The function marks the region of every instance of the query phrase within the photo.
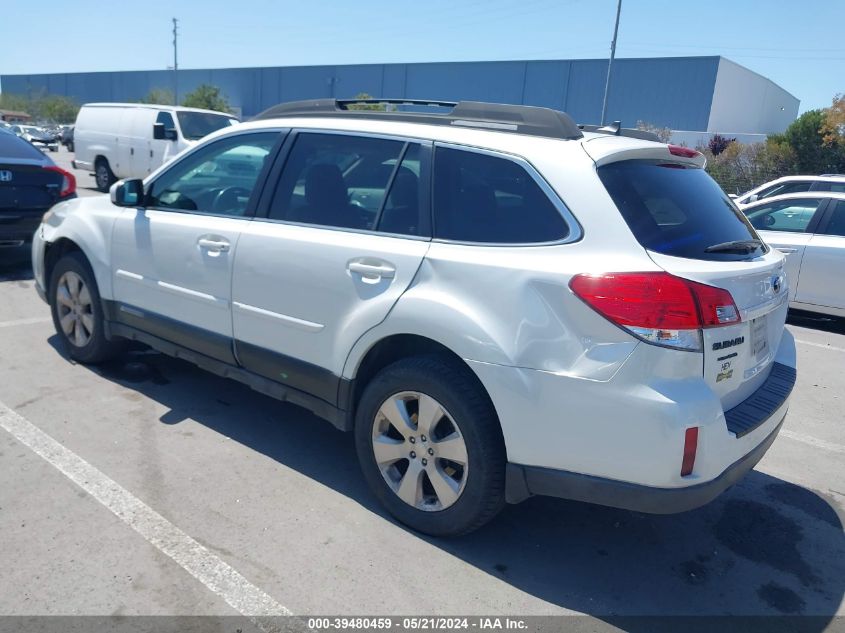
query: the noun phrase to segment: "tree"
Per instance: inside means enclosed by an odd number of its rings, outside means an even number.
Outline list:
[[[737,138],[727,138],[719,134],[716,134],[709,140],[708,147],[713,155],[716,156],[722,153],[730,144],[735,142]]]
[[[646,121],[638,120],[636,125],[636,129],[653,133],[657,136],[659,141],[663,143],[669,143],[672,135],[672,130],[667,127],[659,127]]]
[[[21,95],[2,93],[0,96],[0,109],[19,111],[25,112],[32,114],[30,111],[32,104],[30,100]]]
[[[182,102],[182,106],[218,111],[226,113],[230,113],[230,107],[226,98],[221,92],[219,87],[207,84],[201,84],[193,91],[186,94]]]
[[[782,139],[791,147],[795,154],[797,170],[801,173],[810,174],[815,174],[837,172],[845,169],[845,147],[841,147],[837,144],[826,143],[823,129],[826,119],[826,113],[822,110],[811,110],[803,114],[787,128],[783,134]],[[778,142],[782,137],[776,136]]]
[[[831,106],[825,110],[824,120],[822,125],[823,139],[826,145],[832,145],[837,144],[841,145],[845,144],[845,94],[838,94],[834,96]]]
[[[80,108],[79,104],[74,100],[64,96],[53,95],[42,98],[36,103],[36,110],[40,119],[49,122],[61,124],[69,124],[74,122]]]
[[[175,101],[173,93],[171,90],[162,88],[153,88],[146,96],[139,101],[140,103],[166,105],[175,105]]]
[[[769,139],[763,143],[745,144],[731,141],[719,154],[714,154],[709,146],[701,146],[696,148],[703,153],[707,161],[706,170],[709,174],[726,192],[740,194],[763,183],[795,172],[795,154],[788,144]]]
[[[382,111],[386,111],[386,104],[375,101],[371,104],[353,104],[348,106],[348,110],[359,110]],[[359,100],[375,100],[372,96],[365,92],[360,92],[353,98]]]

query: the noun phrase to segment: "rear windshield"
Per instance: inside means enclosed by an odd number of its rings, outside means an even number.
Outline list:
[[[0,134],[0,164],[5,160],[14,159],[28,159],[32,160],[45,161],[45,157],[43,153],[26,141],[13,134]]]
[[[729,198],[703,169],[673,163],[639,160],[631,160],[612,163],[598,168],[599,177],[639,243],[649,250],[666,255],[688,258],[712,260],[728,260],[747,259],[758,256],[767,250],[765,245],[753,252],[729,251],[706,252],[706,248],[730,242],[760,239],[753,228]]]
[[[207,113],[184,111],[179,111],[177,115],[182,132],[183,137],[189,140],[198,140],[213,132],[238,122],[230,116]]]

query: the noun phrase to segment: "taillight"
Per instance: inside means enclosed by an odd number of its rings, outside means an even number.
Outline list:
[[[591,307],[609,320],[649,343],[686,350],[698,351],[702,349],[701,328],[720,327],[739,322],[739,312],[729,292],[723,289],[698,283],[663,272],[639,272],[635,273],[578,274],[570,282],[570,289]]]
[[[701,154],[697,150],[677,145],[669,144],[668,147],[670,154],[677,156],[688,158],[693,158]]]
[[[59,194],[59,198],[64,198],[73,194],[76,192],[76,180],[73,174],[55,165],[50,165],[43,168],[60,174],[63,178]]]

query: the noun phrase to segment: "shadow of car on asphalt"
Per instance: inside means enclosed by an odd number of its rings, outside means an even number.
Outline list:
[[[794,310],[790,310],[788,316],[787,323],[793,325],[822,331],[835,334],[845,335],[845,318],[839,318],[816,313]]]
[[[419,537],[521,591],[558,606],[595,616],[622,630],[655,631],[655,621],[645,616],[726,615],[806,615],[801,630],[821,631],[831,622],[845,594],[845,534],[834,502],[811,490],[754,470],[744,480],[709,505],[685,514],[658,516],[548,498],[533,498],[519,505],[507,507],[494,521],[476,532],[453,540]],[[301,408],[263,396],[238,383],[206,373],[188,363],[151,351],[135,350],[114,361],[90,370],[127,388],[134,389],[168,408],[159,422],[173,425],[189,418],[358,502],[362,507],[391,521],[369,492],[358,469],[352,439]],[[772,630],[769,617],[758,628],[747,625],[743,629]],[[64,355],[56,335],[48,341]],[[199,400],[196,393],[210,394]]]

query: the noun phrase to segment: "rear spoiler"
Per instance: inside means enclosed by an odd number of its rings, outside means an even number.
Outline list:
[[[627,137],[656,142],[661,142],[659,138],[655,133],[644,130],[629,128],[621,128],[621,121],[615,121],[609,125],[600,126],[579,124],[577,128],[587,132],[601,133],[611,135]]]

